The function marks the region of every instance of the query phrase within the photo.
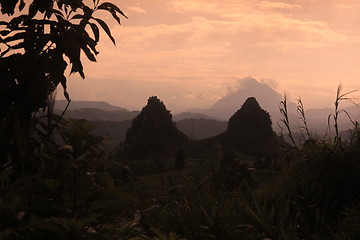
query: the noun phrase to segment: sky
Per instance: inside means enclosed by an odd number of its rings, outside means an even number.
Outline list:
[[[133,110],[142,108],[150,96],[156,95],[164,102],[168,109],[175,113],[192,108],[208,108],[220,98],[241,88],[241,80],[250,76],[270,86],[281,93],[285,92],[290,99],[301,97],[306,108],[316,108],[331,107],[334,101],[337,87],[341,82],[346,92],[360,88],[360,1],[356,0],[164,0],[111,0],[124,11],[129,19],[122,19],[122,25],[118,25],[109,15],[100,15],[108,22],[116,42],[115,47],[103,32],[100,38],[99,53],[96,64],[84,59],[85,80],[75,75],[69,78],[68,89],[72,100],[95,100],[104,101]]]

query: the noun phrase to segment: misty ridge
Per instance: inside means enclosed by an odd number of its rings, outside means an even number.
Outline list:
[[[280,112],[279,105],[284,97],[265,83],[258,82],[256,79],[250,77],[239,80],[240,88],[215,102],[209,109],[193,109],[173,115],[172,120],[176,123],[176,127],[187,136],[192,139],[204,139],[215,136],[222,133],[226,130],[229,118],[239,109],[248,97],[255,97],[261,107],[269,113],[271,117],[273,129],[279,134],[285,129],[281,127],[281,122],[282,116]],[[65,118],[85,119],[91,121],[95,128],[93,133],[110,137],[107,146],[107,150],[114,149],[118,143],[125,140],[125,135],[126,131],[131,125],[131,121],[141,112],[137,110],[129,110],[125,108],[112,105],[106,102],[90,101],[72,101],[65,114]],[[306,109],[305,105],[305,113],[308,127],[310,132],[315,136],[321,138],[327,134],[328,128],[328,116],[334,112],[334,109],[329,108],[319,109]],[[289,118],[293,132],[299,138],[301,138],[302,119],[298,112],[296,103],[288,101],[287,106]],[[340,130],[345,132],[354,126],[344,113],[339,119]],[[359,118],[359,108],[355,105],[343,109],[351,116],[352,121],[357,121]],[[59,114],[66,106],[68,101],[62,100],[57,100],[55,104],[55,109]]]

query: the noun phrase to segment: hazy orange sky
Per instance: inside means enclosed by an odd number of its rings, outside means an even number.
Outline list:
[[[330,107],[333,103],[337,86],[341,81],[345,90],[360,89],[360,0],[271,0],[265,1],[253,0],[113,0],[125,13],[130,19],[122,19],[122,26],[117,25],[106,15],[117,43],[116,48],[103,34],[100,40],[98,62],[91,63],[84,59],[86,80],[71,76],[68,85],[72,100],[100,100],[131,109],[141,109],[149,96],[157,95],[171,111],[176,112],[195,107],[203,108],[211,106],[218,99],[239,87],[238,81],[244,77],[251,76],[262,82],[267,83],[275,89],[295,99],[301,96],[306,108]]]

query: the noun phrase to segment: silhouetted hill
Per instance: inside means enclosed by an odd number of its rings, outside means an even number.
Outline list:
[[[83,109],[69,110],[66,111],[64,116],[67,118],[71,118],[84,119],[91,121],[97,120],[100,121],[119,121],[130,120],[132,119],[139,114],[139,111],[130,111],[125,109],[109,111],[104,110],[100,109],[90,108],[81,108]],[[57,109],[56,112],[60,113],[61,111]]]
[[[257,101],[254,97],[249,97],[241,107],[240,109],[233,114],[229,120],[227,128],[225,132],[215,137],[223,146],[256,156],[270,157],[274,156],[276,148],[275,147],[275,141],[276,135],[272,128],[272,124],[270,116],[268,112],[262,109]]]
[[[138,116],[133,119],[131,127],[127,130],[124,145],[123,154],[129,157],[160,156],[172,154],[173,155],[188,138],[184,134],[179,131],[172,120],[172,115],[166,108],[163,102],[155,96],[148,98],[147,105],[143,108]]]
[[[125,108],[120,107],[112,105],[104,101],[71,101],[70,106],[69,104],[68,110],[73,110],[85,108],[97,109],[101,109],[107,111],[115,111],[119,110],[130,111]],[[65,100],[56,100],[55,105],[55,109],[63,110],[67,106],[68,102]]]
[[[198,119],[192,118],[190,119],[186,119],[180,120],[176,122],[176,125],[180,131],[187,135],[189,138],[194,139],[203,139],[211,137],[218,135],[226,130],[227,126],[227,122],[223,121],[220,121],[212,119],[206,119],[202,118]]]

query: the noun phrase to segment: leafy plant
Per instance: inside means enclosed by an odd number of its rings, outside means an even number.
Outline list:
[[[37,112],[41,109],[45,110],[49,106],[48,96],[53,93],[59,84],[63,87],[65,97],[70,101],[67,89],[65,73],[69,62],[71,67],[70,73],[79,73],[81,77],[85,77],[80,56],[82,52],[91,61],[96,61],[97,52],[96,47],[99,41],[99,31],[101,27],[111,40],[116,44],[108,26],[102,19],[96,18],[95,13],[99,11],[108,11],[116,21],[120,24],[120,16],[126,17],[122,11],[114,4],[107,2],[102,3],[98,0],[92,1],[93,6],[86,5],[82,0],[66,1],[50,1],[34,0],[28,5],[22,0],[5,0],[0,2],[0,8],[3,15],[7,14],[12,17],[8,21],[0,20],[0,74],[2,78],[0,85],[0,100],[2,104],[0,111],[0,134],[6,137],[1,140],[2,149],[0,149],[1,163],[1,168],[16,168],[24,162],[36,147],[28,143],[29,138],[33,133],[34,127],[32,114]],[[52,129],[47,129],[49,137],[52,133]],[[42,134],[40,131],[35,134]]]

